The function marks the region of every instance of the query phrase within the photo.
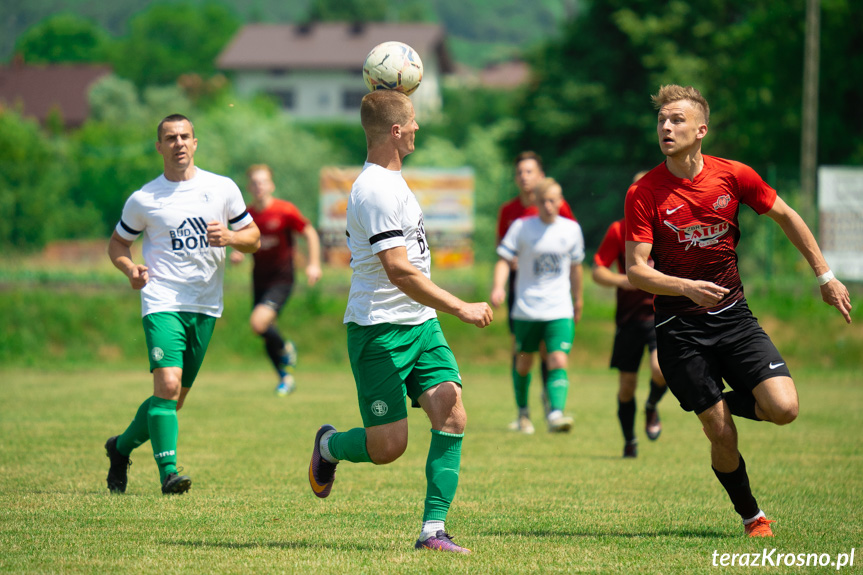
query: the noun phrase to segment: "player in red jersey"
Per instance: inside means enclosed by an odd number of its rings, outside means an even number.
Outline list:
[[[837,308],[849,324],[851,305],[847,288],[835,278],[805,222],[750,167],[738,162],[701,154],[701,144],[708,131],[709,105],[697,89],[669,84],[652,97],[658,111],[657,134],[666,160],[630,187],[626,200],[626,263],[629,280],[639,288],[654,293],[659,364],[671,390],[685,411],[695,411],[711,444],[711,460],[714,473],[727,492],[750,537],[773,537],[770,524],[752,494],[732,415],[784,425],[793,421],[798,415],[798,395],[786,363],[749,310],[738,271],[736,249],[740,234],[737,215],[742,203],[774,220],[814,270],[824,302]],[[724,392],[723,378],[732,391]],[[652,254],[654,266],[647,264]]]
[[[254,306],[250,319],[251,330],[263,338],[267,354],[280,377],[276,390],[277,395],[286,395],[296,389],[292,371],[296,363],[296,349],[293,342],[284,340],[275,323],[276,319],[291,294],[294,281],[294,269],[295,233],[304,235],[308,246],[308,264],[305,271],[309,285],[313,285],[321,278],[320,243],[318,234],[305,216],[290,202],[272,197],[275,190],[270,167],[264,164],[255,164],[247,169],[248,187],[254,201],[247,207],[261,231],[261,247],[254,255],[253,286]],[[231,262],[238,263],[244,260],[242,253],[235,251],[231,253]]]
[[[545,178],[543,163],[539,155],[531,151],[524,151],[515,158],[515,181],[520,194],[502,205],[499,211],[497,235],[498,246],[514,221],[523,217],[538,215],[538,209],[534,200],[534,187]],[[515,285],[518,262],[515,258],[512,263],[508,284],[507,304],[508,308],[508,324],[511,335],[513,333],[513,323],[510,317],[515,296]],[[548,377],[548,373],[545,348],[541,347],[542,396],[546,417],[550,409],[546,392]],[[534,434],[534,428],[527,412],[521,414],[508,426],[511,430]],[[576,220],[569,205],[564,199],[558,215],[574,220]],[[513,338],[512,353],[512,370],[515,374],[516,355],[514,339]]]
[[[625,245],[624,234],[625,218],[611,224],[594,257],[593,280],[600,285],[616,288],[617,303],[615,317],[616,329],[611,360],[611,367],[619,370],[618,415],[625,442],[623,453],[624,458],[637,458],[637,441],[634,430],[636,408],[635,395],[639,368],[645,347],[649,350],[651,376],[649,396],[645,404],[645,433],[650,440],[657,440],[662,430],[657,405],[667,389],[666,383],[658,364],[654,323],[653,294],[634,287],[629,281],[625,272]],[[638,172],[632,182],[638,181],[647,172]],[[616,270],[611,269],[616,263]]]

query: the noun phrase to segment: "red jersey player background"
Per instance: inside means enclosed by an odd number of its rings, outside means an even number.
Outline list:
[[[290,202],[272,197],[275,190],[271,168],[264,164],[255,164],[247,169],[248,189],[254,200],[247,208],[261,231],[261,247],[254,255],[253,284],[253,311],[249,320],[252,330],[263,338],[267,354],[280,377],[275,393],[285,396],[296,388],[292,371],[296,363],[296,349],[293,342],[284,340],[276,325],[275,321],[290,295],[294,281],[295,234],[304,235],[308,245],[308,263],[306,270],[308,284],[313,285],[321,278],[320,249],[319,236],[306,217]],[[244,260],[242,253],[235,251],[231,253],[231,262],[238,263]]]
[[[499,211],[497,234],[497,245],[499,245],[512,223],[519,218],[538,215],[538,209],[534,200],[534,187],[546,177],[541,157],[533,151],[524,151],[515,158],[515,181],[520,194],[502,205]],[[511,335],[513,332],[513,323],[511,317],[512,305],[516,298],[514,289],[518,264],[517,258],[512,261],[508,285],[507,301],[508,311],[508,324]],[[542,399],[547,417],[550,407],[546,393],[548,378],[548,373],[545,348],[543,346],[540,351],[541,359],[540,363],[542,378]],[[529,417],[520,417],[508,426],[511,430],[534,434],[534,428]],[[559,215],[576,220],[569,205],[564,199],[560,208]],[[513,339],[512,356],[512,370],[515,375],[516,354]]]
[[[625,442],[623,458],[637,458],[637,441],[634,430],[636,407],[635,395],[639,368],[645,347],[649,350],[651,376],[649,396],[645,404],[645,433],[650,440],[657,440],[661,432],[661,425],[657,405],[667,389],[666,383],[658,364],[654,323],[653,295],[635,287],[629,281],[625,272],[625,242],[624,238],[625,218],[611,224],[594,257],[593,280],[600,285],[616,288],[616,310],[615,317],[616,329],[610,366],[619,370],[618,415]],[[637,181],[647,172],[639,172],[634,178],[633,182]]]
[[[797,418],[798,395],[786,363],[747,307],[737,265],[736,246],[740,237],[737,213],[743,203],[774,220],[808,262],[820,285],[822,300],[838,309],[849,324],[851,305],[847,289],[832,273],[806,223],[751,168],[741,163],[701,154],[701,144],[708,131],[709,104],[695,87],[663,86],[652,99],[659,110],[657,128],[659,143],[666,160],[629,188],[626,200],[626,263],[629,280],[639,288],[654,293],[659,364],[671,390],[685,411],[695,411],[711,444],[711,460],[714,473],[727,492],[750,537],[773,537],[771,525],[752,494],[732,415],[784,425]],[[724,393],[725,382],[732,389]],[[647,263],[652,254],[654,267]]]

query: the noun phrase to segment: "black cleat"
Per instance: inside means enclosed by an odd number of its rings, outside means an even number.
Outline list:
[[[662,430],[661,421],[656,408],[651,409],[645,409],[645,430],[646,434],[650,440],[656,440],[660,435]]]
[[[105,443],[106,455],[110,461],[110,466],[107,478],[107,485],[109,490],[113,493],[125,493],[127,482],[127,472],[132,463],[130,457],[124,456],[117,450],[116,445],[118,436],[113,436]]]
[[[638,454],[637,447],[638,443],[636,439],[634,439],[625,443],[623,454],[623,458],[636,458]]]
[[[162,494],[182,494],[186,492],[190,489],[192,481],[190,477],[184,475],[182,476],[177,473],[170,473],[165,479],[162,485]]]

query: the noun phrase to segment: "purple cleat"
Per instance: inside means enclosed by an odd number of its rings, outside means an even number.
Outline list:
[[[322,436],[330,430],[335,431],[335,427],[327,424],[320,427],[316,435],[313,452],[309,468],[309,479],[310,485],[315,495],[320,498],[326,498],[329,494],[333,485],[336,465],[325,460],[320,453],[320,441]]]
[[[438,530],[436,534],[423,541],[417,541],[415,545],[415,550],[431,550],[467,554],[472,553],[469,549],[461,547],[452,541],[449,534],[442,530]]]

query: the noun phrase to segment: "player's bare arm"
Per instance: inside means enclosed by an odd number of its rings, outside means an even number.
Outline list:
[[[108,253],[113,265],[127,276],[133,289],[141,289],[145,286],[149,279],[148,270],[147,266],[134,263],[131,256],[131,252],[130,248],[132,243],[118,235],[115,230],[109,242]]]
[[[491,307],[485,302],[469,303],[463,301],[435,284],[409,262],[405,246],[399,246],[377,253],[390,282],[411,298],[422,304],[455,316],[465,323],[473,324],[479,327],[485,327],[489,325],[494,317]]]
[[[505,287],[511,270],[510,262],[500,257],[495,266],[493,276],[493,285],[490,297],[490,300],[493,307],[498,307],[503,304],[506,298],[506,294]]]
[[[773,206],[766,214],[780,226],[785,234],[807,261],[817,277],[829,271],[829,267],[811,231],[801,217],[778,196]],[[828,304],[838,309],[845,319],[847,323],[851,323],[850,311],[852,307],[848,290],[839,280],[835,278],[820,286],[823,301]]]
[[[260,246],[260,232],[256,224],[253,222],[242,228],[235,231],[231,230],[222,223],[218,221],[208,222],[207,233],[207,238],[210,246],[217,247],[225,247],[229,246],[240,252],[247,253],[252,253],[258,250]]]
[[[570,276],[571,292],[574,309],[574,323],[578,324],[581,318],[583,307],[583,267],[581,263],[570,266]]]
[[[308,248],[308,264],[306,268],[306,273],[308,285],[313,285],[322,277],[320,253],[321,254],[319,235],[311,225],[306,225],[302,233],[306,240]]]
[[[593,266],[592,273],[592,279],[598,284],[607,287],[611,287],[626,290],[635,290],[637,288],[631,284],[626,274],[616,273],[606,266]]]
[[[647,263],[652,249],[652,244],[641,242],[626,241],[626,267],[628,280],[639,289],[658,295],[685,296],[701,307],[715,307],[731,290],[708,281],[686,279],[667,275],[660,272]]]

